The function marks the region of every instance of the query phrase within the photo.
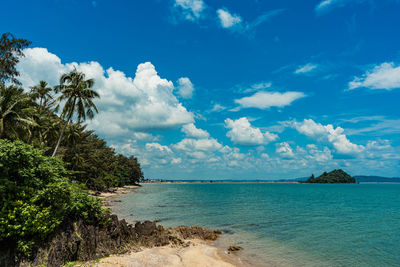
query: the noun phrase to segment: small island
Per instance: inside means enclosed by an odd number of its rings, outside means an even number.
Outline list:
[[[313,174],[310,178],[305,181],[299,182],[302,183],[309,183],[330,184],[352,184],[356,183],[356,182],[355,178],[351,176],[341,169],[336,169],[328,173],[326,172],[325,172],[318,177],[316,179]]]

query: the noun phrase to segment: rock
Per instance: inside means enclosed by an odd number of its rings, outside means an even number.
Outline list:
[[[184,239],[196,239],[209,240],[213,241],[217,239],[220,234],[221,236],[221,232],[217,230],[211,230],[203,228],[199,226],[180,226],[178,227],[169,229],[170,233],[175,234]]]
[[[170,244],[174,246],[188,246],[191,244],[184,239],[214,240],[222,233],[218,231],[206,229],[199,226],[183,226],[166,229],[162,226],[150,221],[138,222],[134,225],[129,224],[124,220],[119,220],[116,215],[106,215],[109,223],[96,225],[86,224],[82,221],[78,221],[67,225],[62,229],[47,242],[42,245],[30,261],[18,259],[14,252],[9,247],[6,252],[0,247],[0,266],[46,266],[50,267],[55,266],[62,266],[67,262],[93,260],[113,254],[118,254],[130,251],[138,251],[142,247],[149,247],[162,246]]]
[[[230,247],[229,245],[228,251],[231,252],[236,252],[242,250],[243,248],[237,245],[231,245]]]

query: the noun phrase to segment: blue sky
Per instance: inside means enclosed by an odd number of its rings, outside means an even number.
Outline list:
[[[61,74],[75,67],[96,81],[95,89],[103,96],[97,103],[101,112],[87,124],[119,152],[137,156],[148,178],[183,179],[270,179],[302,177],[341,167],[354,175],[364,174],[369,175],[400,176],[400,111],[398,107],[400,98],[400,2],[395,0],[342,0],[290,1],[154,0],[141,1],[101,0],[66,0],[20,1],[3,1],[0,30],[31,40],[32,44],[18,66],[24,86],[28,87],[44,79],[54,86]]]

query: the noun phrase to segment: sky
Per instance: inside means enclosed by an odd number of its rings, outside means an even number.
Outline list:
[[[44,80],[55,86],[62,74],[76,68],[95,80],[94,88],[102,97],[95,102],[100,111],[87,125],[118,152],[137,157],[143,168],[146,178],[159,179],[276,179],[304,177],[340,168],[354,175],[400,176],[400,15],[400,0],[314,0],[305,1],[289,0],[273,1],[251,0],[137,0],[133,1],[113,0],[48,0],[26,1],[1,1],[0,32],[8,32],[32,42],[17,67],[23,87],[28,88]]]

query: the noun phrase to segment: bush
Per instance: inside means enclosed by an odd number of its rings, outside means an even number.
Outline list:
[[[44,241],[64,224],[81,219],[89,223],[97,223],[103,220],[103,211],[99,200],[92,197],[79,185],[71,182],[66,178],[67,172],[59,159],[43,156],[38,150],[20,141],[13,142],[6,140],[0,140],[0,243],[15,246],[17,251],[27,256],[31,254],[37,245]]]

